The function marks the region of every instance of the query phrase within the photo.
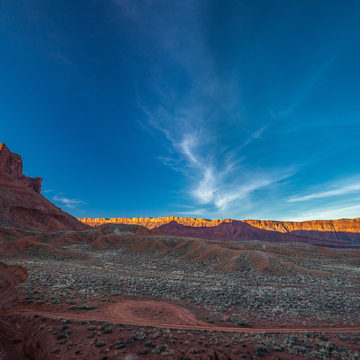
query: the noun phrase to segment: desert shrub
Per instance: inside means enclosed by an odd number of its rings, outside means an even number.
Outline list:
[[[152,348],[155,348],[156,344],[152,341],[148,340],[150,341],[146,341],[145,344],[145,346]]]
[[[137,336],[134,334],[130,334],[129,337],[130,340],[135,341],[137,340]]]
[[[65,333],[61,333],[57,335],[57,340],[59,340],[63,339],[67,337]]]
[[[163,344],[162,344],[158,346],[156,350],[158,352],[162,352],[166,350],[166,346]]]
[[[249,328],[252,327],[251,323],[244,320],[241,320],[237,322],[237,325],[241,327]]]
[[[106,322],[105,322],[101,325],[100,329],[103,330],[108,327],[110,326],[110,324]]]
[[[105,343],[99,340],[96,340],[95,345],[95,346],[99,348],[104,346],[105,344]]]
[[[267,347],[263,346],[254,346],[254,353],[258,356],[263,356],[267,353],[270,353],[269,349]]]
[[[148,354],[149,350],[144,348],[145,349],[140,350],[138,353],[139,355],[143,355]]]
[[[112,333],[113,330],[112,327],[108,327],[103,330],[104,334],[108,334]]]

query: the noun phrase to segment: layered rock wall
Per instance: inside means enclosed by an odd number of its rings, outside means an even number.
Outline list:
[[[360,218],[355,219],[325,220],[318,220],[299,222],[276,221],[268,220],[241,220],[244,222],[256,228],[284,233],[291,233],[296,235],[325,238],[330,239],[360,240]],[[93,226],[97,226],[106,223],[117,223],[141,225],[151,229],[167,224],[174,221],[182,225],[196,227],[212,227],[217,226],[223,223],[230,223],[236,220],[228,219],[220,219],[208,220],[200,218],[180,217],[171,216],[171,217],[147,218],[113,218],[109,219],[101,218],[84,218],[79,220],[88,225]]]
[[[141,225],[151,229],[155,228],[168,223],[172,221],[175,221],[181,225],[197,227],[211,227],[220,225],[222,223],[228,223],[234,221],[230,219],[226,219],[218,220],[219,219],[209,220],[199,218],[181,217],[172,216],[168,217],[151,218],[149,217],[141,218],[113,218],[109,219],[101,218],[85,218],[77,219],[90,226],[97,226],[106,223],[116,223]]]
[[[12,176],[16,179],[20,180],[24,185],[32,189],[38,193],[40,193],[43,179],[39,177],[34,178],[28,177],[22,174],[23,168],[23,164],[21,156],[10,151],[5,144],[1,143],[0,146],[0,170]]]
[[[353,219],[325,220],[315,220],[300,222],[273,221],[259,220],[246,220],[247,223],[257,228],[285,233],[293,233],[299,235],[304,235],[321,237],[332,238],[334,239],[347,237],[349,239],[353,237],[358,238],[360,233],[360,218]]]

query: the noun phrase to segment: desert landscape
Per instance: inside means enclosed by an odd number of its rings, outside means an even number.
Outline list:
[[[171,217],[155,219],[146,218],[124,219],[76,219],[51,203],[41,193],[41,178],[31,179],[22,174],[22,159],[1,143],[0,150],[1,233],[0,242],[0,359],[183,359],[356,359],[360,357],[360,264],[359,219],[297,223],[262,221],[212,220]]]
[[[0,360],[344,360],[360,360],[360,70],[360,0],[50,0],[0,0]]]

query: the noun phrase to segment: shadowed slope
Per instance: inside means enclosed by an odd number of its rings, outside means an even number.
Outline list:
[[[7,173],[0,171],[0,225],[2,226],[33,230],[37,229],[46,230],[83,230],[88,228],[88,226],[80,222],[75,218],[54,205],[43,196],[24,184]]]
[[[301,242],[315,244],[321,244],[321,240],[307,236],[295,235],[287,233],[282,233],[275,231],[270,231],[254,227],[244,222],[235,220],[230,223],[221,223],[220,225],[212,227],[194,227],[181,225],[174,221],[156,228],[157,230],[163,233],[175,236],[192,237],[204,239],[221,240],[258,240],[270,242]],[[335,241],[335,243],[341,244],[345,244],[345,241]]]
[[[9,227],[13,227],[18,229],[43,230],[83,230],[88,228],[88,226],[80,222],[72,216],[57,207],[40,194],[42,181],[42,178],[30,178],[22,174],[23,165],[21,156],[10,151],[5,144],[0,144],[0,226]]]

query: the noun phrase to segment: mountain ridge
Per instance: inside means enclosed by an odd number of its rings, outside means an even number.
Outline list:
[[[150,229],[156,228],[174,221],[181,225],[195,227],[211,227],[218,226],[223,223],[231,223],[235,221],[241,221],[259,229],[309,237],[313,237],[325,239],[335,239],[351,241],[360,241],[360,218],[331,220],[310,220],[301,222],[289,221],[261,220],[254,220],[216,219],[210,220],[199,218],[170,216],[166,217],[151,218],[147,217],[141,218],[137,217],[133,218],[126,218],[128,217],[107,219],[105,218],[79,218],[78,220],[90,226],[97,226],[105,223],[142,225]]]

